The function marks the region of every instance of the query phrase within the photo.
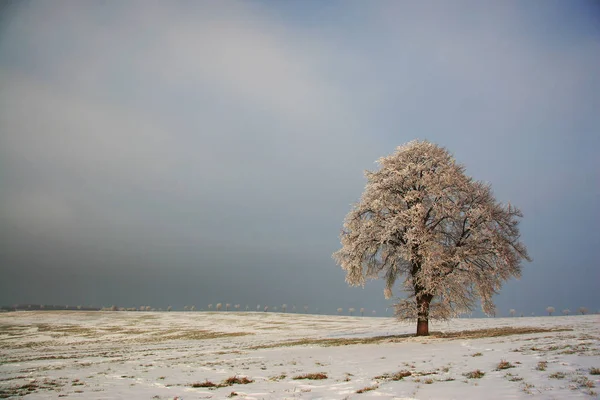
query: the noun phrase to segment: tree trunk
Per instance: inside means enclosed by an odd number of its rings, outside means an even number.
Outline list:
[[[428,336],[429,334],[428,324],[429,310],[430,303],[433,297],[434,296],[428,295],[424,295],[417,297],[417,305],[418,309],[417,320],[417,336]]]

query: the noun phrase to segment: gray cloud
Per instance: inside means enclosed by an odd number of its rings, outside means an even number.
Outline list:
[[[600,94],[600,32],[586,14],[592,8],[584,2],[569,10],[557,3],[543,10],[511,3],[488,5],[423,3],[415,4],[381,3],[369,6],[346,3],[343,7],[294,9],[282,4],[268,8],[259,3],[160,4],[64,2],[59,4],[29,3],[12,8],[0,37],[0,245],[1,268],[8,279],[0,287],[0,304],[25,301],[103,303],[205,303],[230,300],[215,298],[239,295],[237,302],[337,304],[330,306],[384,307],[380,284],[368,285],[366,289],[348,289],[329,256],[337,247],[342,218],[363,189],[362,170],[375,168],[373,161],[415,137],[427,138],[448,147],[476,178],[491,181],[500,200],[513,202],[524,210],[523,235],[535,259],[520,282],[508,284],[498,306],[539,308],[552,301],[556,307],[597,306],[599,298],[589,289],[598,259],[594,250],[600,243],[595,225],[600,219],[594,204],[600,194],[597,156]],[[41,276],[46,284],[29,285],[26,276]]]

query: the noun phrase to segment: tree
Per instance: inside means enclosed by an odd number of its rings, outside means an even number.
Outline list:
[[[306,314],[307,312],[308,314],[308,310],[310,308],[306,305],[304,305],[303,308]]]
[[[549,316],[553,316],[551,315],[555,312],[555,308],[551,306],[550,306],[546,308],[547,313],[548,311]]]
[[[350,316],[352,316],[355,311],[355,309],[353,308],[349,308],[349,311],[348,309]]]
[[[285,313],[286,313],[287,308],[287,304],[283,304],[281,307],[282,312]]]
[[[365,308],[360,308],[361,317],[362,316],[364,316]]]
[[[172,311],[172,307],[170,304],[167,308],[168,313],[169,312]]]
[[[516,313],[516,310],[514,309],[510,309],[510,310],[509,312],[511,317],[514,317]]]
[[[570,311],[570,309],[565,309],[561,312],[565,315],[569,315]]]
[[[428,335],[428,322],[430,318],[447,319],[473,309],[477,300],[481,300],[483,311],[489,315],[495,314],[492,296],[498,292],[503,282],[511,278],[520,276],[522,259],[530,260],[526,248],[520,241],[518,225],[522,213],[510,204],[504,205],[496,201],[489,185],[472,179],[465,174],[465,167],[455,162],[448,150],[426,141],[414,141],[400,147],[391,155],[378,160],[381,167],[377,172],[366,172],[367,183],[361,199],[346,216],[341,236],[342,248],[332,256],[346,272],[346,282],[354,286],[364,286],[367,279],[385,279],[385,297],[390,299],[395,282],[402,277],[402,288],[409,296],[396,304],[396,314],[400,319],[417,319],[417,335]]]
[[[208,310],[212,310],[213,306],[212,302],[211,304],[208,304]]]
[[[337,309],[338,315],[341,315],[343,311],[343,308],[339,308]]]
[[[578,310],[579,313],[583,315],[585,315],[588,311],[589,310],[585,307],[580,307]]]
[[[234,304],[234,308],[237,310],[235,311],[239,311],[240,307],[240,304],[236,304],[235,306]]]
[[[230,307],[231,309],[231,305],[230,303],[226,303],[225,306],[225,310],[228,311],[229,311]]]
[[[222,303],[217,303],[216,306],[216,311],[220,311],[222,308]]]

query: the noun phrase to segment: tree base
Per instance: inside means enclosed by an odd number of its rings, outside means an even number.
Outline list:
[[[419,336],[429,336],[428,321],[417,321],[417,331],[416,335]]]

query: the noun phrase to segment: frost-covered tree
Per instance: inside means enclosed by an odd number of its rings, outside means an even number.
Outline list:
[[[264,312],[268,312],[269,308],[269,306],[265,306],[264,308]]]
[[[392,290],[399,277],[408,296],[396,305],[396,314],[400,319],[417,319],[417,335],[428,335],[428,319],[446,319],[472,310],[479,299],[485,313],[492,315],[495,309],[492,299],[506,279],[520,276],[522,259],[529,260],[526,248],[520,241],[518,225],[522,214],[517,208],[497,202],[489,185],[472,179],[466,175],[464,166],[458,164],[447,150],[427,141],[414,141],[398,148],[393,154],[378,160],[381,169],[374,172],[366,172],[367,184],[361,199],[346,216],[341,236],[342,248],[332,256],[346,272],[346,281],[353,286],[364,285],[367,279],[385,279],[385,298],[392,298]]]
[[[249,311],[250,307],[251,306],[247,305],[246,304],[245,311]]]
[[[285,313],[286,313],[287,308],[287,304],[283,304],[281,307],[282,312]]]
[[[225,306],[225,310],[228,311],[229,311],[230,307],[231,309],[231,305],[230,303],[226,303]]]
[[[296,312],[296,305],[293,305],[292,308],[292,312]]]
[[[551,315],[555,312],[555,308],[551,306],[550,306],[546,308],[547,313],[548,311],[549,316],[553,316]]]
[[[349,313],[351,317],[355,311],[355,309],[353,308],[349,308]]]
[[[561,312],[565,315],[569,315],[570,311],[569,309],[565,309]]]
[[[337,309],[338,315],[341,315],[343,311],[343,308],[339,308]]]
[[[220,311],[222,308],[222,303],[217,303],[216,306],[216,311]]]
[[[303,308],[306,314],[307,312],[308,314],[308,310],[310,308],[306,305],[304,305]]]
[[[579,313],[583,315],[585,315],[588,311],[589,310],[585,307],[580,307],[578,310]]]
[[[514,317],[516,313],[516,310],[514,309],[510,309],[510,310],[509,312],[511,317]]]
[[[168,313],[169,312],[172,311],[172,306],[169,305],[167,308]]]
[[[233,307],[237,310],[235,311],[239,311],[240,307],[240,304],[237,304]]]
[[[362,316],[364,316],[365,308],[360,308],[361,317]]]
[[[212,302],[211,304],[208,304],[208,310],[212,310],[213,306]]]
[[[259,310],[260,312],[261,307],[259,303],[256,308],[258,312]]]
[[[196,307],[197,306],[194,305],[190,306],[190,311],[196,311]]]

